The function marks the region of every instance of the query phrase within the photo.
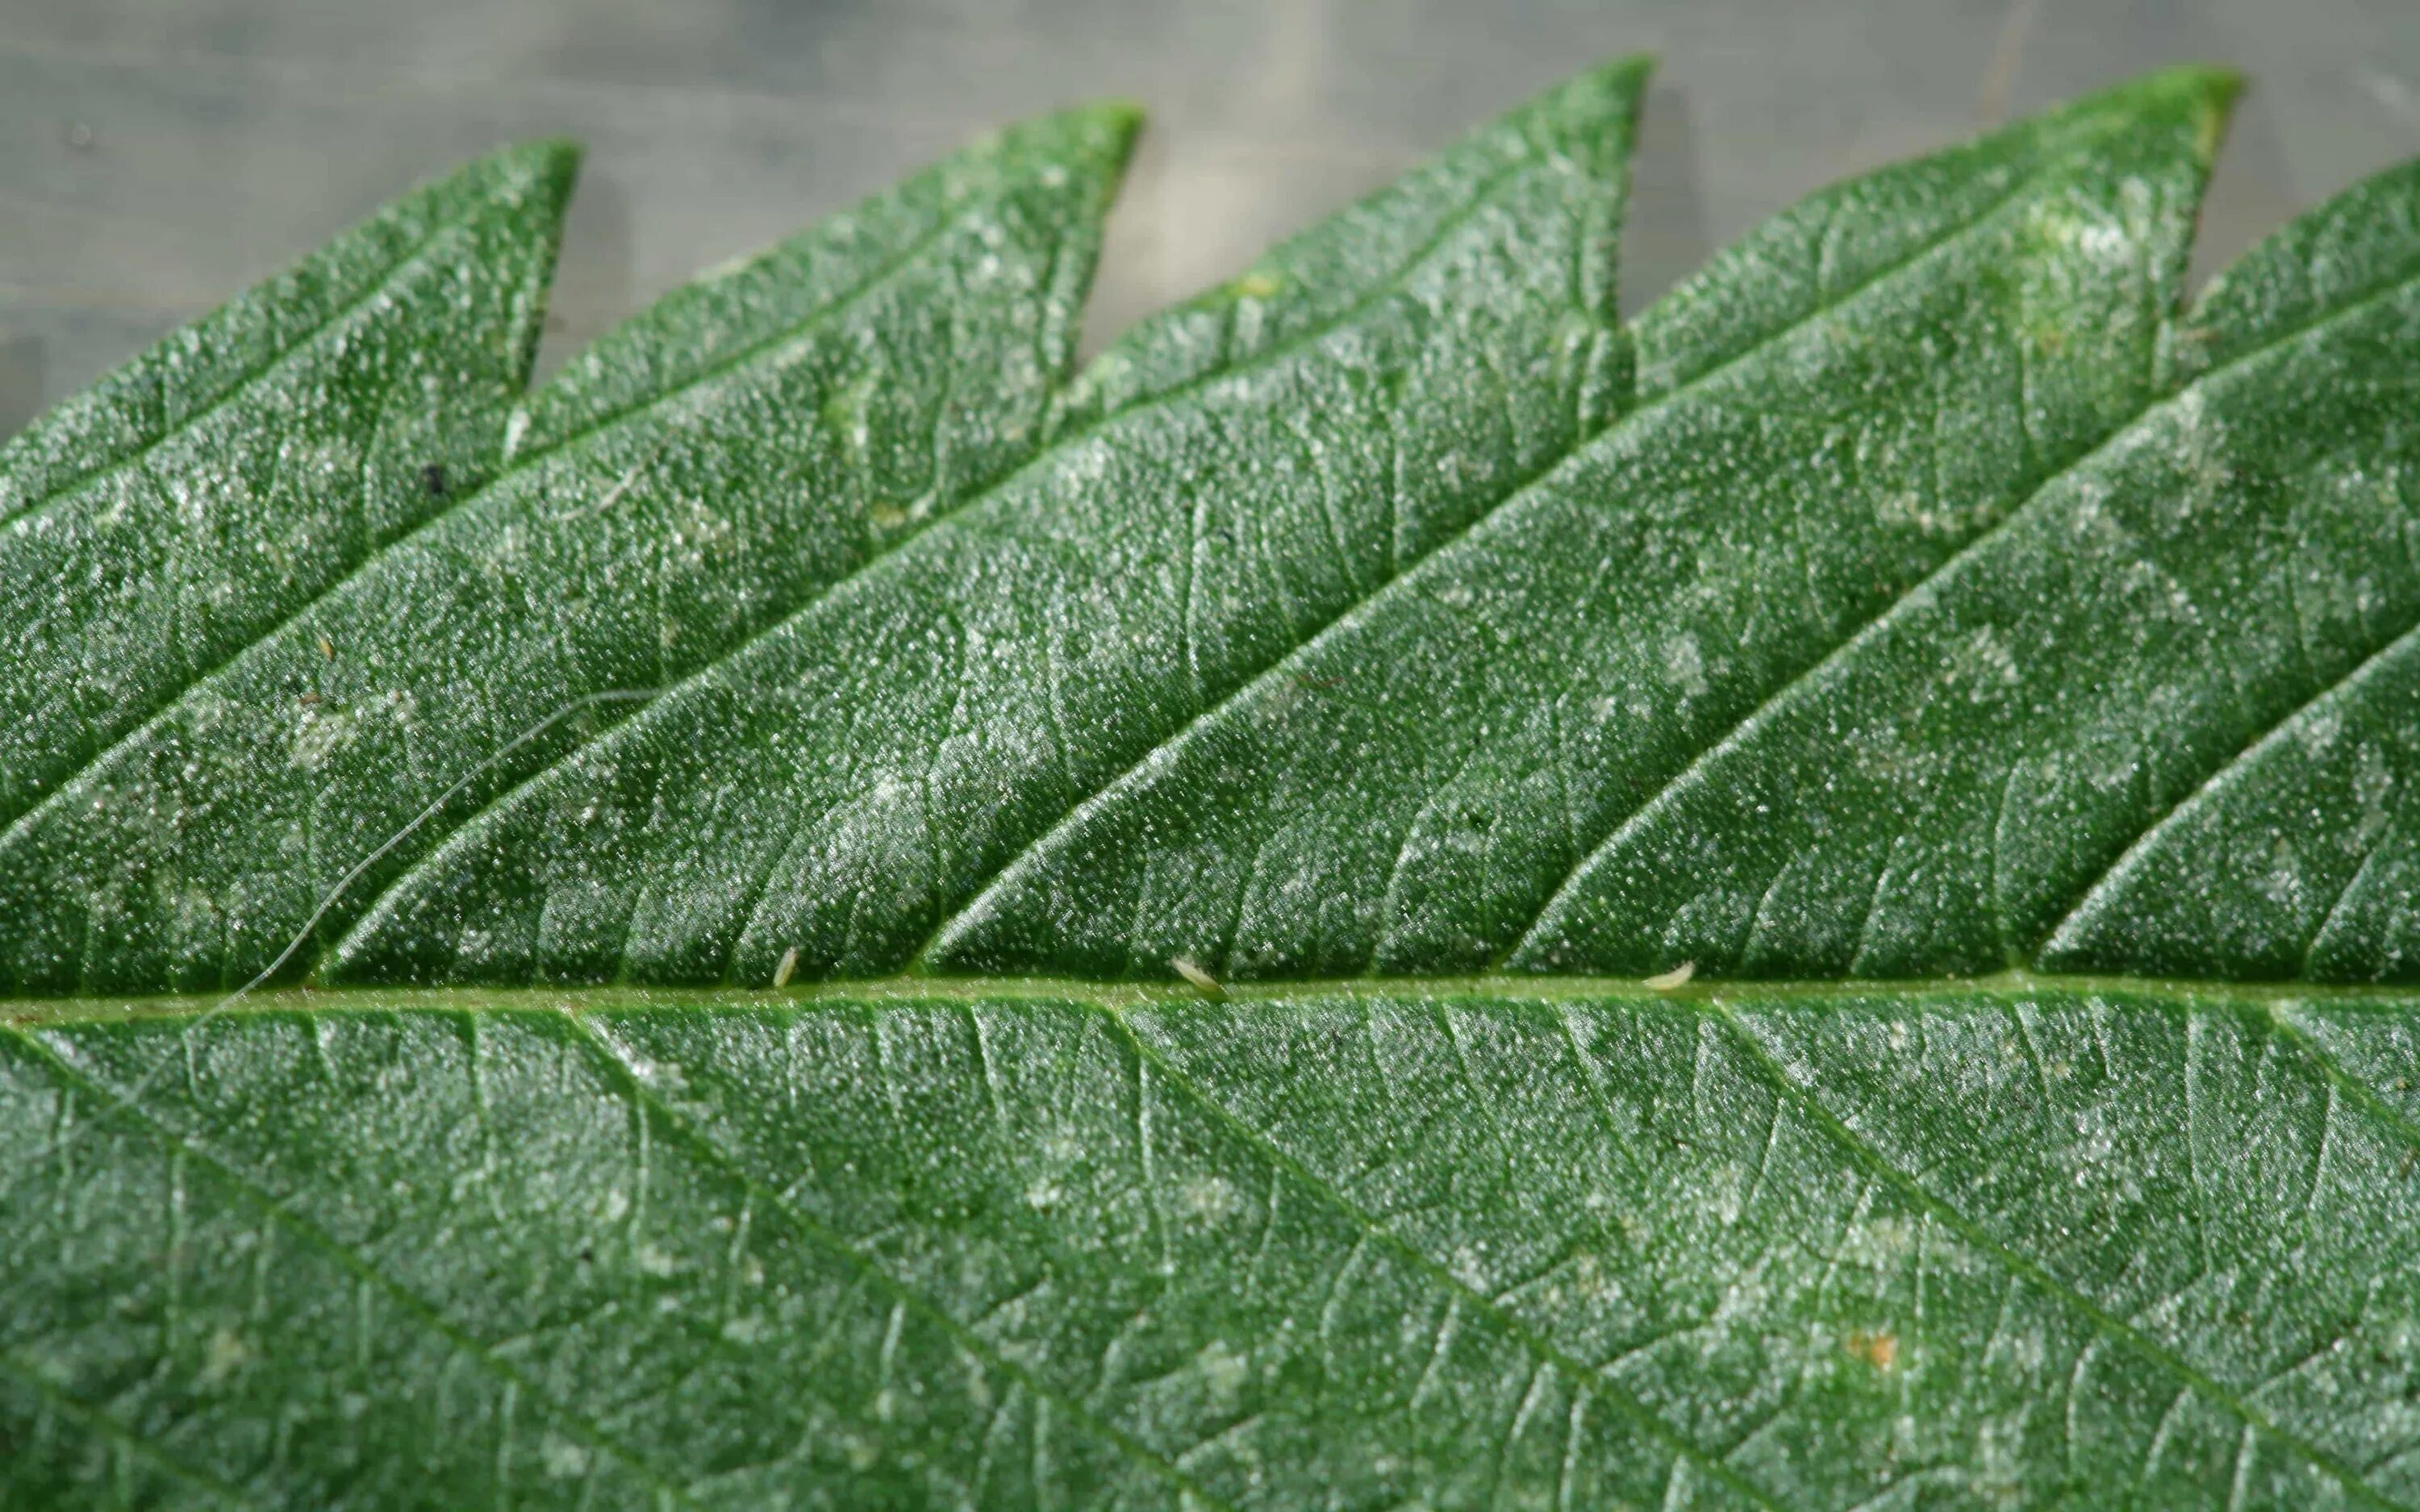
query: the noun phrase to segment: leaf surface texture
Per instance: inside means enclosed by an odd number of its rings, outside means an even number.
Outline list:
[[[1623,59],[1555,87],[1077,366],[1076,332],[1136,113],[1085,106],[1009,129],[782,244],[675,290],[532,389],[528,376],[574,154],[550,143],[499,152],[412,193],[0,447],[0,1504],[78,1506],[2256,1507],[2420,1506],[2420,1279],[2408,1259],[2419,1135],[2420,168],[2392,168],[2298,218],[2199,292],[2183,276],[2234,81],[2174,69],[1811,195],[1624,324],[1614,293],[1646,65]]]

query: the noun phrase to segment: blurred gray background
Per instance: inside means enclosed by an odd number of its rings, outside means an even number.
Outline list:
[[[566,239],[542,366],[695,270],[784,235],[990,126],[1085,97],[1127,96],[1150,107],[1152,124],[1115,222],[1088,329],[1091,348],[1142,314],[1235,270],[1255,252],[1567,71],[1618,52],[1658,52],[1622,276],[1634,309],[1727,240],[1820,183],[2163,62],[2225,61],[2252,76],[2206,216],[2200,267],[2206,273],[2292,211],[2420,146],[2420,0],[0,0],[0,435],[418,180],[502,140],[568,133],[591,148]]]

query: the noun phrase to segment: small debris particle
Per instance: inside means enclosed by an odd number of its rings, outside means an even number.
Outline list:
[[[1867,1362],[1878,1370],[1888,1371],[1895,1367],[1900,1344],[1894,1334],[1887,1331],[1870,1332],[1861,1330],[1851,1333],[1844,1341],[1847,1351]]]
[[[771,986],[777,990],[786,987],[792,978],[798,962],[799,948],[793,945],[785,950],[780,959],[772,978]]]
[[[1688,983],[1695,975],[1695,961],[1685,961],[1673,969],[1644,979],[1641,985],[1653,991],[1664,992],[1677,989]]]
[[[432,498],[443,498],[447,489],[447,481],[445,470],[442,464],[431,463],[423,467],[420,475],[422,485],[426,493]]]
[[[230,1328],[221,1327],[207,1341],[203,1365],[196,1380],[204,1388],[215,1388],[223,1383],[251,1358],[251,1350],[245,1339]]]
[[[724,1338],[744,1345],[760,1342],[768,1331],[762,1319],[754,1316],[744,1316],[730,1319],[721,1325],[721,1333]]]
[[[321,695],[316,691],[306,690],[299,695],[299,702],[305,707],[314,706],[321,702]]]
[[[1221,1000],[1225,995],[1223,987],[1211,973],[1187,957],[1178,956],[1171,959],[1170,965],[1176,973],[1205,997]]]
[[[1179,1208],[1187,1216],[1216,1222],[1231,1217],[1243,1208],[1240,1195],[1233,1184],[1219,1177],[1187,1180],[1178,1189]]]
[[[92,129],[85,123],[78,121],[70,123],[66,128],[65,138],[67,145],[70,149],[81,152],[90,150],[94,145],[95,137]]]

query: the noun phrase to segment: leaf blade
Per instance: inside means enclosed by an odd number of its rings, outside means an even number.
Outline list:
[[[2419,954],[2410,830],[2420,583],[2407,473],[2420,170],[2394,169],[2293,223],[2186,307],[2181,269],[2232,78],[2174,69],[1807,199],[1622,330],[1612,282],[1643,63],[1623,60],[1550,91],[1069,375],[1066,352],[1132,113],[1079,109],[992,139],[776,250],[673,293],[526,396],[507,362],[464,403],[480,486],[276,601],[282,619],[202,679],[0,834],[0,980],[62,998],[0,1009],[0,1499],[54,1504],[1169,1505],[2420,1504],[2409,1229],[2420,1138],[2410,991],[2157,980],[2143,975],[2401,979]],[[318,350],[416,243],[371,232],[363,279],[256,296],[182,401],[129,378],[0,459],[24,540],[95,466],[281,395],[259,353]],[[229,984],[294,959],[314,989],[166,1002],[91,995]],[[800,980],[788,994],[552,984]],[[524,281],[554,209],[539,205],[500,276]],[[319,991],[332,979],[537,986]],[[0,688],[42,686],[32,660],[0,652]],[[275,547],[257,520],[209,550]]]
[[[0,581],[9,585],[0,624],[13,647],[5,686],[8,741],[0,749],[0,819],[11,831],[127,734],[322,591],[328,579],[440,508],[449,489],[473,488],[494,469],[504,413],[529,372],[577,150],[557,142],[498,152],[420,190],[261,286],[177,334],[39,420],[0,452]],[[322,563],[293,548],[329,538]]]
[[[786,950],[807,974],[890,970],[919,948],[939,920],[942,899],[966,892],[1115,757],[1280,656],[1291,623],[1349,603],[1350,583],[1378,578],[1556,455],[1585,418],[1618,404],[1605,332],[1567,316],[1572,301],[1609,300],[1609,279],[1581,271],[1625,192],[1618,171],[1645,69],[1626,60],[1545,94],[1359,212],[1348,212],[1270,262],[1276,288],[1241,283],[1140,332],[1094,370],[1150,375],[1208,340],[1220,373],[1235,312],[1297,298],[1293,258],[1360,269],[1362,295],[1313,288],[1301,333],[1259,346],[1211,393],[1195,365],[1140,379],[1142,399],[1100,431],[1078,426],[1001,491],[889,562],[886,580],[777,630],[545,784],[485,833],[461,835],[339,946],[330,975],[422,976],[461,916],[515,920],[492,959],[450,967],[471,976],[669,975],[768,979]],[[1448,441],[1289,434],[1285,410],[1334,409],[1396,423],[1405,404],[1493,402],[1513,377],[1551,403],[1508,409],[1484,458],[1465,468]],[[595,936],[550,949],[532,938],[531,903],[581,876]],[[1258,494],[1270,453],[1354,481],[1290,491],[1270,513]],[[1139,517],[1130,501],[1152,470],[1173,466],[1172,501]],[[1362,559],[1326,561],[1338,499],[1359,512],[1343,533]],[[601,815],[585,835],[560,836],[545,816],[563,804]],[[865,687],[856,647],[885,647],[884,683]],[[737,785],[700,797],[703,760],[741,775]],[[762,763],[703,753],[707,737],[768,757]],[[1439,479],[1373,492],[1377,475]],[[1083,617],[1061,623],[1039,610],[1079,606]],[[992,585],[1024,579],[1015,602]],[[636,947],[608,956],[614,934]]]
[[[654,688],[885,550],[1029,448],[1072,344],[1073,309],[1089,279],[1101,217],[1137,121],[1128,108],[1071,111],[979,146],[776,252],[674,296],[557,375],[514,421],[513,459],[493,482],[380,550],[0,838],[0,862],[25,878],[8,902],[13,936],[0,966],[20,987],[56,991],[143,980],[235,985],[276,956],[359,859],[392,840],[435,797],[474,810],[609,726]],[[797,431],[770,421],[795,406],[816,410],[820,424]],[[981,391],[959,389],[962,359],[991,376]],[[12,663],[12,679],[39,689],[39,667]],[[533,744],[533,706],[560,724]]]
[[[1019,1505],[1078,1489],[1143,1504],[1294,1505],[1303,1493],[1472,1505],[1528,1493],[1657,1502],[1677,1473],[1684,1505],[1845,1504],[1905,1482],[1974,1496],[2223,1503],[2241,1471],[2246,1505],[2410,1504],[2400,1249],[2415,1123],[2381,1098],[2353,1096],[2354,1066],[2409,1067],[2406,996],[2026,980],[1965,986],[1683,989],[1499,981],[1245,986],[1216,1005],[1165,990],[1046,982],[838,985],[786,1004],[746,994],[536,995],[351,993],[268,999],[212,1020],[18,1004],[0,1049],[7,1075],[8,1349],[51,1362],[47,1386],[200,1459],[195,1470],[268,1502],[382,1504],[335,1440],[284,1458],[234,1427],[299,1381],[380,1383],[342,1439],[455,1496],[651,1505],[657,1482],[698,1504],[750,1504],[836,1475],[852,1492]],[[75,1080],[105,1091],[185,1064],[132,1113],[79,1097],[95,1187],[62,1208],[36,1160]],[[267,1251],[278,1324],[247,1320],[257,1283],[244,1241],[263,1217],[313,1225],[380,1275],[366,1346],[350,1334],[359,1273],[309,1243]],[[504,1379],[441,1371],[429,1349],[509,1350],[526,1447],[500,1457]],[[181,1189],[189,1269],[163,1273],[150,1215]],[[181,1308],[167,1354],[81,1302],[103,1290],[139,1325]],[[413,1296],[465,1342],[400,1326]],[[570,1426],[579,1419],[648,1473],[639,1477]],[[2069,1412],[2024,1411],[2082,1377]],[[1031,1479],[1037,1431],[1063,1478]],[[434,1149],[403,1129],[450,1128]],[[258,1351],[272,1326],[293,1358]]]
[[[1131,972],[1177,950],[1249,974],[1469,969],[1506,959],[1531,910],[1544,904],[1579,833],[1620,818],[1616,796],[1683,763],[1709,725],[1707,692],[1728,700],[1718,656],[1747,665],[1746,678],[1786,679],[1877,594],[1872,579],[1909,580],[1997,515],[1990,493],[1956,523],[1891,530],[1888,478],[1843,490],[1834,455],[1869,442],[1828,424],[1829,393],[1855,393],[1871,430],[1940,424],[1943,360],[1911,363],[1900,393],[1878,403],[1880,360],[1859,363],[1859,332],[1823,325],[1864,317],[1895,333],[1913,323],[1903,301],[1987,301],[2012,258],[2024,278],[2055,290],[2090,284],[2071,245],[2027,246],[2034,218],[2072,215],[2061,196],[2110,203],[2159,172],[2169,197],[2132,253],[2152,264],[2137,296],[2153,315],[2115,323],[2120,349],[2034,358],[2047,377],[2027,379],[2024,344],[1994,333],[1987,302],[1972,364],[1947,381],[1977,388],[2018,378],[2026,404],[2055,411],[2063,382],[2071,450],[2081,450],[2143,365],[2177,279],[2225,79],[2188,73],[2159,76],[1993,140],[2048,160],[2009,193],[1983,195],[1950,238],[1982,227],[1997,238],[1949,265],[1922,239],[1834,303],[1818,298],[1803,317],[1647,405],[1405,583],[1288,670],[1315,682],[1367,680],[1370,692],[1330,700],[1318,719],[1286,720],[1272,688],[1132,767],[1117,800],[1073,817],[1032,871],[974,904],[953,969]],[[1519,954],[1523,965],[1645,974],[1692,953],[1633,933],[1616,953]],[[2030,455],[2033,418],[1986,391],[1964,401],[2003,422],[1998,452]],[[1130,899],[1153,933],[1140,949],[1094,940],[1124,924]],[[1791,566],[1805,567],[1807,606],[1796,625],[1768,606],[1796,590]],[[1982,147],[1944,156],[1986,175],[2017,176]],[[1326,902],[1341,892],[1373,917],[1336,923]],[[1457,608],[1484,603],[1489,625],[1455,625]],[[1822,500],[1828,514],[1813,527],[1797,515],[1802,497]],[[1792,405],[1810,411],[1793,429],[1770,413]],[[1696,561],[1701,537],[1735,563]],[[1569,667],[1546,648],[1586,640]],[[1643,559],[1653,566],[1616,585],[1615,570]],[[1666,629],[1696,603],[1700,626]],[[1635,664],[1607,672],[1586,656]],[[2032,297],[2020,282],[2010,319]],[[1277,881],[1256,880],[1274,852]],[[1931,160],[1900,175],[1942,174]],[[2010,493],[2006,470],[1985,486]],[[1765,493],[1750,514],[1738,495]]]
[[[2147,975],[2290,975],[2273,948],[2264,962],[2148,949],[2144,925],[2118,917],[2086,953],[2070,936],[2113,868],[2243,748],[2408,627],[2412,587],[2395,549],[2402,508],[2390,491],[2367,500],[2342,485],[2347,469],[2400,470],[2392,362],[2420,243],[2405,243],[2400,272],[2252,332],[2195,321],[2224,354],[2039,490],[2004,522],[1707,754],[1590,860],[1605,876],[1575,875],[1559,921],[1601,910],[1576,935],[1655,934],[1727,972],[1907,976],[2027,964]],[[1754,961],[1703,931],[1663,925],[1651,914],[1685,864],[1698,887],[1708,875],[1795,878],[1767,958]],[[2215,949],[2251,900],[2182,882],[2173,863],[2147,870],[2159,898],[2191,912]],[[1798,942],[1862,903],[1869,909],[1854,959]],[[1940,919],[1993,918],[1993,933],[1944,950]],[[1895,947],[1887,880],[1929,874],[1931,891],[1900,893]],[[1858,813],[1881,816],[1890,856],[1877,868]],[[1842,731],[1895,732],[1892,752],[1838,739]],[[1557,935],[1545,929],[1528,960],[1557,960]],[[2139,790],[2108,776],[2120,770],[2151,774]]]

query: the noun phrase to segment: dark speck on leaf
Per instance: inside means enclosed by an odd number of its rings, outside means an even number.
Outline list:
[[[426,493],[431,497],[442,497],[446,494],[447,483],[445,470],[442,464],[432,463],[425,466],[421,471],[421,481]]]

